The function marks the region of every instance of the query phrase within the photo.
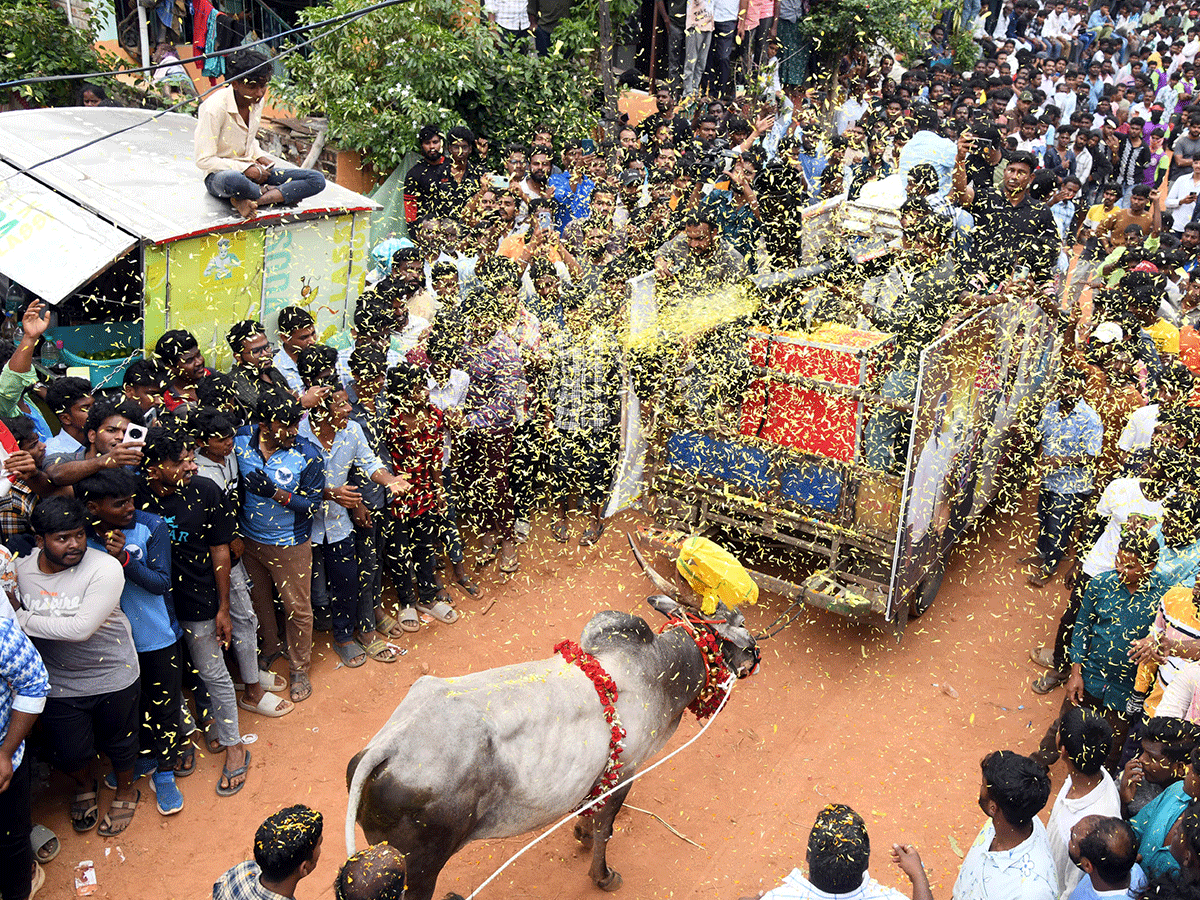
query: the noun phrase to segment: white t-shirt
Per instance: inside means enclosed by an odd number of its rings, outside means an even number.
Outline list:
[[[1149,447],[1151,443],[1154,429],[1157,425],[1159,408],[1159,404],[1150,404],[1135,410],[1131,413],[1118,441],[1118,449],[1128,452]]]
[[[993,851],[989,849],[995,838],[994,823],[989,819],[967,853],[953,888],[952,900],[1056,900],[1059,896],[1055,867],[1049,848],[1046,831],[1040,820],[1034,817],[1032,835],[1011,850]]]
[[[1086,555],[1081,570],[1091,578],[1114,569],[1116,555],[1120,541],[1121,526],[1133,515],[1148,516],[1161,522],[1164,512],[1164,501],[1150,501],[1143,495],[1139,478],[1116,478],[1106,487],[1101,495],[1096,511],[1097,515],[1108,517],[1108,522],[1103,533]]]
[[[1059,880],[1060,893],[1064,895],[1072,891],[1085,874],[1071,861],[1068,851],[1071,828],[1087,815],[1097,815],[1111,817],[1121,817],[1121,804],[1118,788],[1107,771],[1101,768],[1102,780],[1096,787],[1080,798],[1072,799],[1066,797],[1073,779],[1068,775],[1052,806],[1047,824],[1047,837]]]

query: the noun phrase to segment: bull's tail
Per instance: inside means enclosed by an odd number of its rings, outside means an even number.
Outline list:
[[[379,763],[383,752],[374,744],[370,744],[361,756],[355,769],[349,787],[349,796],[345,827],[345,839],[348,857],[356,852],[356,837],[355,828],[359,809],[366,781]]]

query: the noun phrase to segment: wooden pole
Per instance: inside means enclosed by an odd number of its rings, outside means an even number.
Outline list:
[[[604,127],[615,140],[615,125],[617,117],[617,93],[613,65],[613,32],[609,0],[598,0],[598,22],[599,60],[604,97]]]

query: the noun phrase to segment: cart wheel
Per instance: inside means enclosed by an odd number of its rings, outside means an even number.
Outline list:
[[[945,574],[945,566],[939,566],[936,572],[928,573],[920,585],[909,607],[910,617],[915,618],[919,617],[931,607],[936,597]]]

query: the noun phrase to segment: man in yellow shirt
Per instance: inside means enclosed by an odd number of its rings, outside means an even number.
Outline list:
[[[257,142],[257,134],[272,71],[271,60],[256,50],[236,50],[226,57],[226,84],[201,103],[194,138],[195,163],[205,174],[205,188],[215,197],[228,200],[240,216],[252,218],[260,205],[294,204],[323,190],[326,182],[322,173],[314,170],[280,167],[278,162],[263,153]]]

